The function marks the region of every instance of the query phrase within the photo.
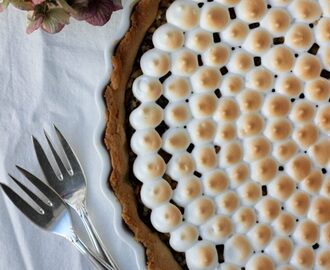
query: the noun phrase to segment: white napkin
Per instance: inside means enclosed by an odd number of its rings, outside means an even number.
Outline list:
[[[90,188],[89,203],[91,209],[102,207],[102,216],[96,211],[91,214],[96,220],[96,224],[100,227],[107,243],[123,269],[136,269],[134,256],[132,250],[116,236],[112,224],[113,209],[108,204],[104,204],[104,197],[98,195],[99,190],[94,187],[102,176],[101,182],[108,180],[100,173],[107,161],[102,161],[99,152],[105,150],[94,142],[103,138],[95,131],[102,121],[103,113],[97,103],[98,96],[106,78],[108,60],[105,55],[118,24],[121,12],[117,12],[109,23],[103,27],[93,27],[87,24],[74,21],[59,34],[51,35],[38,30],[31,35],[25,34],[25,13],[12,8],[0,14],[0,181],[14,186],[7,175],[7,171],[25,181],[13,165],[18,164],[30,170],[41,178],[43,177],[34,154],[31,141],[32,133],[46,146],[43,129],[55,136],[50,124],[54,123],[59,127],[75,149],[85,169]],[[44,270],[52,270],[93,269],[86,259],[82,257],[69,242],[41,230],[28,221],[0,191],[0,270]],[[124,252],[124,256],[118,256]]]

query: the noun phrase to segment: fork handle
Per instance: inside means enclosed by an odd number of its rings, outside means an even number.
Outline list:
[[[80,239],[77,235],[72,235],[74,236],[70,239],[74,246],[85,256],[89,259],[89,260],[97,269],[102,270],[116,270],[105,261],[88,248]]]
[[[98,254],[99,254],[112,266],[114,270],[119,270],[119,268],[116,264],[115,261],[112,256],[108,253],[107,253],[106,249],[99,236],[95,228],[90,219],[86,208],[84,204],[80,207],[79,211],[79,215],[81,219],[87,233],[94,247]]]

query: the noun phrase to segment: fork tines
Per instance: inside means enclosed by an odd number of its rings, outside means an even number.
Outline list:
[[[54,124],[54,127],[56,134],[63,149],[66,157],[70,165],[71,169],[67,169],[55,148],[49,136],[45,130],[44,133],[48,144],[60,171],[62,175],[57,176],[43,148],[37,139],[32,135],[33,143],[34,147],[38,161],[45,176],[49,184],[60,194],[66,191],[62,189],[66,188],[57,180],[62,180],[72,175],[83,174],[83,171],[79,162],[79,161],[70,145],[56,126]]]
[[[62,202],[58,196],[50,187],[45,184],[38,178],[19,166],[16,166],[19,171],[37,188],[48,198],[49,202],[47,204],[23,184],[20,182],[13,176],[9,174],[9,176],[29,197],[40,207],[39,212],[33,208],[33,207],[14,191],[6,185],[1,182],[0,185],[5,193],[21,212],[30,219],[34,223],[41,227],[45,227],[50,221],[54,216],[54,206],[59,206]]]

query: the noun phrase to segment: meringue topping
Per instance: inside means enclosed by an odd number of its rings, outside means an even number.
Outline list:
[[[198,241],[194,246],[187,251],[187,264],[190,269],[210,269],[214,268],[218,260],[217,252],[214,246],[210,242],[206,241]]]
[[[304,216],[307,212],[309,207],[310,201],[309,197],[306,193],[301,191],[297,191],[291,196],[287,202],[286,209],[289,211],[293,214],[297,216]]]
[[[295,122],[301,123],[311,121],[315,114],[315,110],[313,105],[307,101],[301,100],[297,101],[299,102],[295,102],[293,106],[290,114],[290,118]]]
[[[270,184],[269,187],[269,191],[271,195],[280,200],[283,201],[287,200],[295,190],[295,184],[293,180],[288,176],[284,174],[280,174],[282,175],[278,175]]]
[[[330,242],[330,180],[330,139],[330,84],[327,77],[330,69],[330,5],[327,0],[221,0],[211,1],[175,0],[166,11],[166,22],[153,30],[152,41],[154,48],[147,49],[140,58],[142,75],[135,79],[130,90],[137,100],[136,107],[130,115],[129,121],[134,131],[130,143],[132,151],[137,155],[133,164],[133,173],[141,183],[140,196],[142,203],[151,210],[151,222],[156,230],[169,235],[169,244],[174,250],[185,253],[188,268],[198,270],[237,270],[245,266],[246,270],[328,269],[329,253],[326,247]],[[219,249],[216,245],[224,245],[223,263],[219,264],[218,255]]]
[[[266,69],[262,67],[258,67],[253,69],[248,73],[247,78],[247,86],[252,89],[259,91],[264,92],[268,90],[272,87],[273,81],[273,74],[272,74]]]
[[[293,244],[289,237],[279,236],[272,240],[269,246],[267,247],[266,252],[273,255],[276,260],[276,262],[281,262],[279,263],[287,262],[291,256],[293,251]]]
[[[321,16],[321,10],[319,5],[316,1],[310,0],[293,0],[293,1],[289,8],[291,12],[297,20],[298,20],[309,23],[314,21]]]
[[[246,265],[246,269],[249,270],[261,270],[265,269],[274,270],[275,268],[274,264],[272,260],[269,256],[262,254],[256,254],[258,255],[253,255]]]
[[[195,225],[200,225],[204,223],[215,214],[215,206],[213,200],[205,196],[201,196],[193,201],[189,204],[187,206],[185,210],[185,217],[186,221],[190,222]]]
[[[181,1],[177,1],[173,2],[167,10],[166,13],[166,18],[168,22],[184,30],[188,30],[193,28],[198,24],[199,18],[199,10],[198,5],[190,1],[184,0],[179,0]]]
[[[229,184],[229,181],[227,176],[223,171],[219,170],[215,170],[203,175],[203,182],[204,190],[205,194],[214,196],[226,190]]]
[[[267,98],[266,99],[264,103],[263,108],[265,115],[266,115],[271,118],[274,117],[281,117],[285,116],[289,113],[291,106],[291,104],[288,98],[283,95],[282,95],[274,94],[276,95],[271,95]]]
[[[317,141],[318,137],[318,129],[315,125],[310,123],[305,123],[307,124],[301,124],[303,125],[297,127],[294,132],[293,135],[294,140],[300,145],[302,149],[304,149],[312,145]]]
[[[241,19],[249,23],[251,23],[259,21],[265,13],[266,11],[266,4],[264,0],[257,0],[253,1],[245,0],[241,0],[237,6],[236,5],[238,15]]]
[[[211,2],[213,3],[205,3],[201,10],[201,19],[200,21],[201,27],[211,32],[219,32],[223,30],[229,21],[229,14],[227,8],[215,2]]]
[[[301,55],[298,57],[293,70],[294,74],[299,78],[304,81],[306,81],[311,80],[316,78],[320,75],[321,71],[321,64],[319,60],[316,56],[310,54],[304,53],[306,54]]]
[[[312,146],[311,146],[309,150],[311,155],[315,161],[319,166],[324,166],[328,164],[330,160],[330,153],[328,150],[330,147],[330,140],[325,138],[324,138],[322,139],[321,139],[316,143]]]
[[[237,97],[239,105],[241,110],[245,112],[251,112],[256,111],[260,107],[262,102],[262,98],[261,94],[256,91],[247,89],[245,90],[243,90]]]
[[[294,216],[286,212],[282,211],[273,223],[273,225],[276,231],[283,235],[287,235],[291,234],[295,227],[296,223]]]
[[[305,219],[298,223],[298,224],[295,230],[294,235],[295,240],[303,244],[308,245],[312,245],[317,242],[319,235],[319,230],[317,224],[316,224],[312,221],[308,219]]]
[[[290,28],[285,37],[285,41],[288,46],[295,50],[299,51],[305,51],[309,49],[312,46],[313,42],[313,35],[312,31],[308,26],[308,25],[301,23],[296,23]]]
[[[269,10],[268,11],[265,17],[262,22],[262,23],[266,28],[268,30],[273,34],[275,35],[279,35],[283,34],[287,30],[290,25],[291,21],[291,17],[290,16],[286,10],[281,8],[273,8]]]
[[[318,112],[316,116],[316,122],[318,126],[321,130],[327,134],[329,134],[330,132],[330,105],[328,104],[327,104],[318,109]]]
[[[288,48],[283,45],[279,45],[271,48],[266,55],[262,60],[265,66],[275,73],[282,73],[290,71],[293,67],[295,61],[293,52]],[[300,66],[302,65],[301,63]]]
[[[214,44],[209,47],[203,54],[202,56],[203,62],[204,63],[209,66],[217,67],[221,67],[225,65],[228,61],[230,54],[230,50],[228,46],[224,44],[220,43],[218,44]]]
[[[273,234],[271,229],[268,224],[260,223],[260,224],[256,224],[252,230],[250,230],[248,234],[249,238],[256,249],[261,249],[267,245],[271,239]]]
[[[294,265],[299,269],[309,269],[313,266],[314,262],[314,254],[313,250],[309,247],[299,247],[295,249],[293,256],[291,260],[293,265]]]
[[[329,99],[330,95],[330,83],[328,79],[322,78],[320,77],[308,82],[307,83],[304,91],[308,99],[314,102],[319,102],[326,101]]]

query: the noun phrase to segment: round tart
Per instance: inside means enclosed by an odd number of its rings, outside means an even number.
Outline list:
[[[274,269],[329,269],[330,217],[330,104],[330,60],[330,6],[326,0],[228,0],[206,1],[187,0],[165,1],[140,0],[132,14],[132,27],[119,44],[113,60],[114,69],[111,82],[105,93],[109,116],[105,142],[110,152],[113,169],[110,182],[114,192],[123,206],[123,218],[138,239],[146,248],[148,269],[189,269],[193,270],[234,269],[269,270]],[[142,9],[149,14],[142,19]],[[137,44],[130,51],[129,44]]]

